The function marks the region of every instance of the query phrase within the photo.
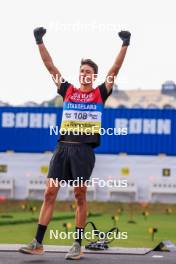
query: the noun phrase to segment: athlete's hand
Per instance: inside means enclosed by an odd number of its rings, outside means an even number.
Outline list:
[[[35,39],[37,44],[42,44],[43,42],[42,37],[43,39],[44,34],[46,33],[46,29],[42,27],[37,27],[39,28],[34,29],[34,31],[33,31]]]
[[[123,42],[122,46],[128,46],[130,44],[130,40],[131,34],[129,31],[120,31],[118,34],[121,39]]]

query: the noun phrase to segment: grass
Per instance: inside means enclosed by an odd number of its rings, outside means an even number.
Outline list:
[[[93,213],[102,213],[102,216],[95,216],[89,217],[88,221],[93,221],[99,230],[105,232],[109,230],[113,225],[112,215],[119,215],[119,219],[117,225],[120,232],[128,232],[128,239],[125,240],[121,239],[116,240],[111,243],[111,246],[128,247],[153,247],[161,241],[164,240],[171,240],[176,244],[176,206],[156,204],[157,205],[135,204],[131,205],[127,204],[109,203],[91,202],[89,205],[89,210]],[[45,235],[44,244],[52,245],[72,245],[73,240],[50,239],[50,230],[59,231],[65,231],[63,224],[66,222],[71,224],[69,231],[74,231],[74,225],[73,212],[70,212],[71,203],[67,202],[57,202],[54,216],[59,220],[52,220]],[[24,224],[0,225],[0,243],[28,243],[34,237],[36,228],[36,223],[28,223]],[[39,210],[42,202],[28,201],[11,201],[11,204],[7,201],[1,205],[0,216],[5,215],[10,215],[14,217],[12,219],[29,219],[32,217],[36,219],[38,218]],[[28,207],[35,206],[36,208],[36,212],[32,213],[28,211],[22,211],[21,205],[26,203]],[[153,242],[148,228],[155,227],[159,230],[155,235],[155,239]],[[0,217],[0,222],[9,221],[11,218],[4,218]],[[144,211],[150,213],[146,220],[142,213]],[[128,220],[132,218],[137,224],[129,224]],[[166,208],[170,208],[171,212],[170,214],[166,213]],[[58,217],[63,217],[67,217],[65,221]],[[84,239],[83,245],[89,243]],[[122,211],[120,215],[119,208]],[[70,220],[67,216],[71,216]]]

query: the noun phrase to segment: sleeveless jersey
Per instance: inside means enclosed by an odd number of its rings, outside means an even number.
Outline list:
[[[60,130],[60,137],[59,141],[68,141],[85,143],[90,144],[94,147],[99,146],[100,142],[100,133],[102,118],[103,105],[108,96],[105,84],[103,84],[96,88],[89,91],[82,91],[76,88],[72,85],[66,82],[67,83],[62,84],[58,92],[63,96],[64,100],[63,105],[63,109],[61,125]]]

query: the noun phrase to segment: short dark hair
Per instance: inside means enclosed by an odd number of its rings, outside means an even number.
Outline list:
[[[95,74],[98,74],[98,67],[96,63],[90,59],[82,59],[81,62],[81,67],[82,65],[86,65],[86,64],[93,68]]]

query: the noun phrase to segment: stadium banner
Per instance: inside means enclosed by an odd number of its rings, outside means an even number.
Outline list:
[[[95,152],[98,153],[110,154],[125,153],[132,155],[157,155],[161,153],[168,155],[176,155],[176,111],[171,109],[166,109],[162,110],[156,109],[117,109],[105,108],[103,112],[101,135],[101,147],[96,148]],[[62,108],[46,107],[0,107],[0,151],[3,152],[7,151],[24,152],[38,152],[53,151],[58,141],[62,112]]]

